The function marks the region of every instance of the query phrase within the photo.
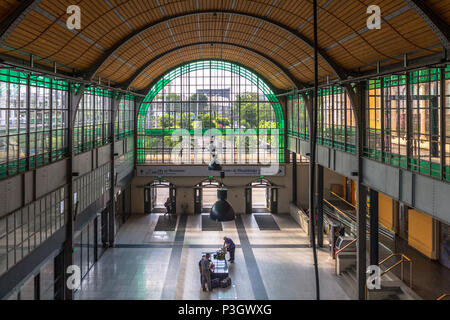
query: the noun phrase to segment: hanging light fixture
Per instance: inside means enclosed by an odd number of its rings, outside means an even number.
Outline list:
[[[212,156],[212,160],[208,167],[209,170],[214,171],[221,171],[221,177],[220,188],[218,188],[217,193],[218,200],[211,209],[210,214],[210,219],[222,222],[227,221],[231,221],[235,219],[235,214],[234,210],[227,200],[227,190],[223,184],[223,180],[226,174],[222,171],[222,167],[217,161],[217,157],[216,148],[214,144],[214,137],[211,137],[210,145],[209,149]]]
[[[223,222],[224,221],[231,221],[235,219],[235,214],[234,210],[227,200],[227,189],[223,187],[222,187],[217,190],[217,196],[219,200],[215,203],[211,209],[210,214],[210,219],[217,221]]]

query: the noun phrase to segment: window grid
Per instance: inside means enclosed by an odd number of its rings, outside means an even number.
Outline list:
[[[66,186],[56,190],[32,203],[6,216],[0,218],[0,275],[4,273],[24,258],[38,246],[65,225],[68,195]]]
[[[407,73],[403,75],[393,75],[368,82],[368,96],[367,109],[369,113],[366,119],[366,139],[364,147],[364,155],[370,158],[441,179],[441,97],[442,91],[440,83],[440,70],[436,68],[429,68]],[[444,161],[443,178],[449,180],[449,171],[448,162]],[[442,113],[445,117],[444,122],[447,129],[449,120],[447,108]],[[444,159],[448,156],[448,138],[442,143],[445,147]],[[450,74],[448,65],[444,72],[446,85]],[[411,129],[408,137],[408,121]],[[407,79],[409,84],[409,97],[407,87]],[[377,138],[372,137],[376,134]]]
[[[209,148],[211,136],[215,137],[216,148],[220,149],[219,160],[223,163],[267,163],[280,161],[281,149],[284,153],[284,128],[284,124],[279,125],[277,120],[280,116],[274,109],[275,97],[261,80],[244,68],[219,61],[203,61],[180,67],[167,75],[152,89],[144,102],[144,106],[139,113],[138,128],[138,163],[171,163],[181,159],[183,163],[209,163],[211,159]],[[172,136],[173,132],[180,134],[176,137]],[[273,144],[278,144],[278,148],[272,147]]]
[[[4,68],[0,68],[0,178],[20,173],[64,158],[67,154],[67,139],[68,95],[68,83]]]
[[[100,147],[110,142],[110,133],[111,101],[111,92],[107,90],[96,88],[88,88],[85,92],[80,101],[75,119],[74,126],[73,142],[74,146],[74,153],[76,154],[88,151],[96,147]]]

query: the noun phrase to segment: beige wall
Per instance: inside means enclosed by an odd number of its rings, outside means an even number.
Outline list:
[[[297,199],[298,203],[303,209],[307,209],[309,206],[309,164],[297,164]]]
[[[177,212],[182,212],[181,207],[182,203],[188,203],[188,213],[193,215],[194,199],[194,193],[193,186],[206,179],[206,177],[170,177],[164,178],[177,186]],[[228,196],[228,200],[233,207],[236,213],[245,213],[245,186],[259,177],[225,177],[224,184],[229,187]],[[286,164],[286,175],[283,177],[266,177],[270,182],[282,187],[279,191],[279,204],[278,211],[282,214],[289,214],[289,204],[292,200],[292,164]],[[144,190],[137,187],[146,185],[157,178],[152,177],[134,177],[132,184],[132,213],[144,213]],[[308,165],[301,164],[297,166],[298,198],[299,204],[308,206]]]
[[[343,176],[333,171],[326,168],[324,168],[324,189],[330,189],[332,184],[337,184],[342,185],[343,183]]]

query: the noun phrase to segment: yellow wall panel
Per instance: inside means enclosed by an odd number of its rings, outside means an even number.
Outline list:
[[[378,196],[378,205],[379,223],[384,227],[392,231],[393,231],[393,199],[381,193],[379,193]]]
[[[408,241],[409,245],[413,247],[430,258],[432,258],[433,242],[433,224],[432,217],[410,208],[408,219]]]
[[[356,181],[352,180],[351,183],[352,201],[352,203],[355,207],[357,204],[357,186]]]

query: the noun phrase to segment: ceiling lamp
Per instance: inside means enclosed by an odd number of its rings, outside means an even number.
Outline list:
[[[211,209],[210,214],[210,219],[222,222],[235,220],[235,214],[234,210],[227,200],[227,189],[222,187],[217,190],[217,196],[219,200],[215,203]]]
[[[220,175],[221,177],[220,188],[218,188],[217,193],[218,201],[212,206],[210,213],[210,219],[221,222],[226,221],[231,221],[235,219],[235,214],[234,210],[227,200],[227,189],[223,185],[223,180],[225,177],[225,172],[222,171],[222,166],[218,162],[218,157],[215,146],[214,141],[214,137],[211,137],[209,149],[211,153],[212,159],[208,166],[208,170],[215,171],[221,171]]]

